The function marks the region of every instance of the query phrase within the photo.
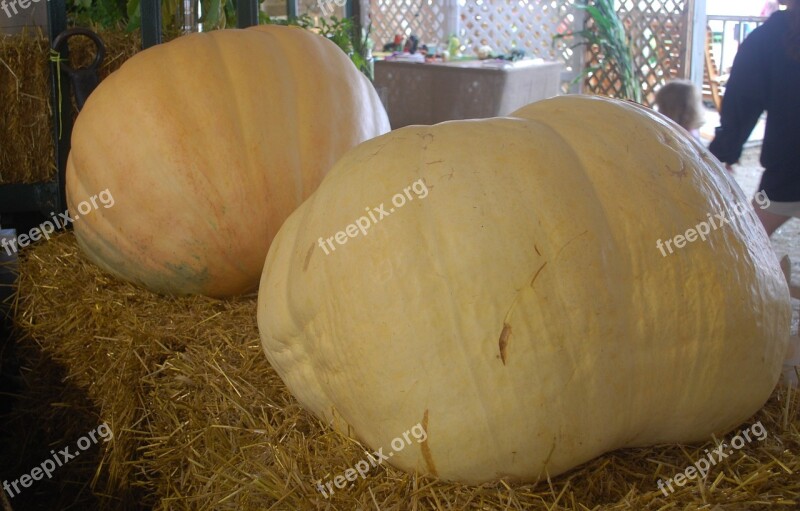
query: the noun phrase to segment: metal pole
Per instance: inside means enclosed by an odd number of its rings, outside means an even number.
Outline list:
[[[142,48],[146,49],[162,42],[162,33],[161,29],[162,25],[161,6],[159,0],[141,0],[140,4],[141,14],[142,38]]]
[[[237,0],[236,4],[237,18],[237,28],[245,28],[259,24],[258,23],[258,4],[257,0]]]

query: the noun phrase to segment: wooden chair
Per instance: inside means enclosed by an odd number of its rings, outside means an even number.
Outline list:
[[[712,102],[716,108],[718,112],[721,111],[722,98],[724,95],[724,79],[720,74],[713,53],[712,47],[713,35],[710,27],[707,27],[706,35],[705,54],[704,79],[703,90],[703,99]]]

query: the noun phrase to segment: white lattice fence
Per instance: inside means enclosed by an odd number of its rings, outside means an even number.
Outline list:
[[[342,19],[345,15],[345,8],[336,4],[333,0],[297,0],[299,14],[308,14],[314,17],[322,17],[335,16]],[[281,1],[285,3],[285,0],[273,0],[276,1]],[[324,12],[323,12],[322,6],[324,6]]]
[[[551,42],[554,35],[571,29],[574,21],[574,1],[545,1],[495,0],[461,0],[460,5],[460,30],[458,35],[462,43],[468,50],[475,51],[482,45],[490,45],[497,51],[506,52],[513,48],[520,48],[537,57],[554,59],[558,57],[558,52]]]
[[[553,60],[562,60],[565,64],[565,78],[570,79],[576,75],[579,68],[581,56],[561,42],[553,46],[553,36],[570,30],[582,24],[582,12],[578,20],[573,0],[362,0],[362,12],[368,13],[368,19],[372,24],[373,39],[377,48],[394,38],[395,34],[420,36],[421,41],[446,44],[450,35],[456,34],[465,53],[473,53],[482,45],[491,46],[496,52],[507,52],[514,48],[524,49],[530,56]]]
[[[397,33],[406,37],[413,35],[419,36],[422,42],[446,43],[448,35],[447,18],[449,7],[445,2],[430,0],[369,0],[368,10],[372,26],[372,37],[376,48],[381,48],[385,42],[391,42]]]
[[[584,66],[596,66],[599,56],[595,48],[585,53],[580,48],[570,49],[571,41],[561,39],[553,46],[553,35],[584,28],[585,13],[574,5],[581,0],[361,0],[365,21],[371,21],[376,48],[393,39],[395,34],[420,36],[421,41],[446,43],[449,35],[456,33],[465,53],[474,53],[481,45],[488,45],[498,52],[507,52],[514,48],[524,49],[530,56],[562,61],[565,65],[563,90],[577,91],[570,83]],[[654,91],[669,79],[688,76],[687,48],[691,25],[689,18],[692,0],[616,0],[617,10],[632,38],[634,58],[642,83],[645,103],[651,104],[654,99]],[[584,91],[618,98],[621,84],[613,72],[599,70],[585,81]]]

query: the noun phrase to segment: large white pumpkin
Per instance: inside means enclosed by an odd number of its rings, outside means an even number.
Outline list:
[[[421,422],[428,438],[394,453],[390,463],[400,468],[473,483],[506,477],[527,480],[561,473],[603,453],[623,447],[704,440],[738,426],[765,403],[778,379],[790,329],[788,288],[766,235],[737,185],[704,149],[664,118],[634,104],[576,96],[555,98],[525,107],[512,117],[407,127],[367,142],[345,154],[315,193],[284,223],[269,252],[260,287],[258,321],[266,354],[295,397],[308,409],[374,448],[391,451],[391,441]],[[663,252],[656,246],[721,213],[728,221],[703,237]],[[353,237],[348,226],[372,212],[377,222]],[[405,192],[412,183],[423,183],[428,195]]]

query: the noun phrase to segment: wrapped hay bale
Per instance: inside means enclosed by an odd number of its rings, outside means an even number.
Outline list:
[[[0,103],[3,107],[0,111],[0,184],[23,183],[33,183],[53,180],[56,171],[53,155],[52,111],[50,101],[49,42],[45,34],[28,31],[16,36],[0,36]],[[140,49],[141,39],[140,33],[101,32],[100,36],[106,45],[106,56],[99,72],[101,79],[117,68]],[[94,45],[88,39],[81,37],[70,41],[71,62],[80,68],[89,64],[94,56]]]
[[[631,449],[610,453],[553,480],[543,473],[539,485],[500,483],[471,486],[446,483],[402,473],[376,459],[365,447],[333,432],[297,405],[265,358],[257,332],[255,296],[220,301],[206,298],[171,298],[155,295],[109,277],[85,261],[70,233],[23,252],[16,321],[25,336],[23,344],[64,365],[66,381],[82,391],[114,433],[114,440],[105,445],[91,485],[103,508],[118,509],[139,505],[158,510],[198,509],[231,510],[379,509],[386,510],[424,509],[636,510],[677,509],[769,509],[778,504],[788,509],[798,506],[800,458],[800,400],[796,392],[778,388],[766,407],[741,428],[760,422],[767,434],[763,440],[754,440],[709,469],[706,479],[680,486],[672,481],[673,492],[659,490],[658,480],[669,481],[716,448],[712,439],[702,445]],[[363,461],[369,468],[341,487],[326,482],[342,482]],[[73,426],[66,422],[83,420],[77,415],[52,426],[85,431],[86,425]]]

